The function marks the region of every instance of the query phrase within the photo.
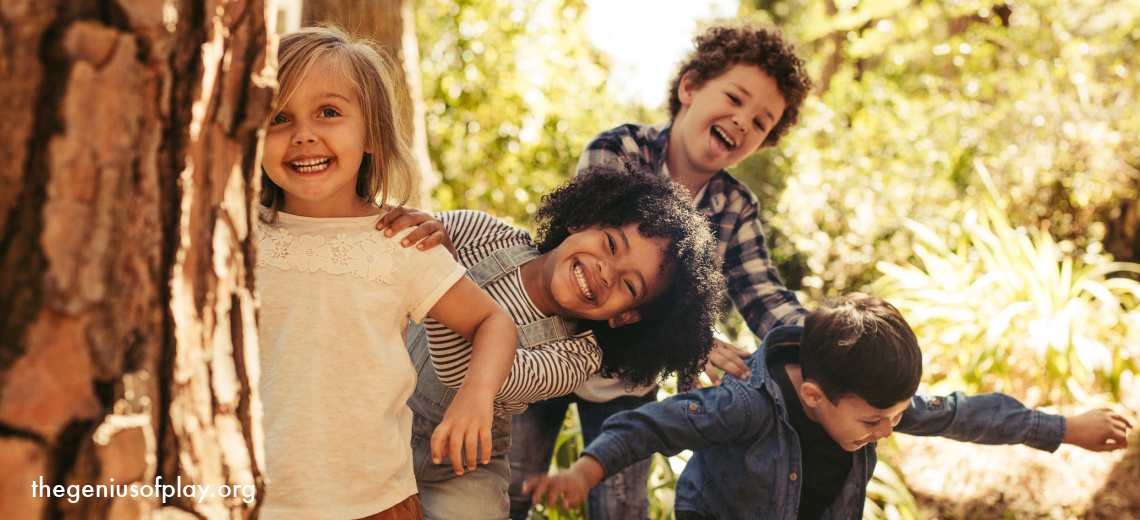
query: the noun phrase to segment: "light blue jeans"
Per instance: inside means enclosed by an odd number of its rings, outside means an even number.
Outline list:
[[[489,464],[480,464],[475,468],[466,470],[462,476],[454,474],[449,456],[437,465],[431,460],[430,439],[456,392],[441,383],[436,375],[430,360],[425,329],[421,324],[409,325],[407,332],[409,353],[418,373],[417,388],[407,403],[413,412],[412,444],[414,469],[424,520],[502,520],[508,517],[508,503],[507,490],[510,480],[510,472],[506,458],[510,448],[510,420],[496,416],[492,426],[492,456]]]
[[[621,397],[605,403],[586,401],[572,394],[531,404],[524,413],[513,416],[511,423],[513,441],[509,454],[511,481],[510,490],[510,519],[515,520],[527,520],[532,503],[530,497],[522,493],[522,485],[529,478],[537,474],[545,474],[549,471],[555,445],[570,403],[576,403],[582,428],[583,440],[587,445],[598,436],[605,419],[618,412],[639,407],[643,404],[656,401],[656,388],[643,397]],[[651,467],[651,459],[645,459],[604,480],[589,493],[587,503],[588,519],[593,520],[648,520],[648,478]]]

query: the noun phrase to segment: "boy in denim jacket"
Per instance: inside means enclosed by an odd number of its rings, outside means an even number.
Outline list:
[[[921,353],[912,330],[894,307],[881,299],[858,294],[842,298],[808,315],[803,326],[781,326],[767,335],[759,353],[750,359],[751,376],[744,379],[727,378],[722,386],[700,389],[616,415],[606,422],[601,435],[585,449],[584,456],[565,472],[552,477],[539,476],[527,482],[526,489],[538,501],[545,495],[550,505],[560,497],[567,506],[576,506],[601,479],[655,452],[671,455],[687,449],[696,451],[676,484],[676,519],[861,519],[866,488],[876,463],[876,443],[896,430],[913,435],[939,436],[981,444],[1021,444],[1052,452],[1063,442],[1097,452],[1124,448],[1131,423],[1119,414],[1103,408],[1068,418],[1029,409],[1005,394],[931,396],[916,392],[923,372]]]

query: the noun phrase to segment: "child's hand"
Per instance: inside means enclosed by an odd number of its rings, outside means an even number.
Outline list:
[[[743,359],[751,357],[751,353],[719,339],[714,339],[715,343],[709,355],[704,372],[710,379],[712,386],[719,386],[722,382],[721,378],[717,372],[717,368],[741,380],[747,379],[752,373]],[[692,384],[693,388],[699,388],[703,386],[699,379],[695,379]]]
[[[1066,432],[1062,442],[1075,445],[1091,451],[1111,451],[1126,448],[1128,431],[1132,426],[1131,422],[1123,416],[1107,408],[1101,408],[1070,417],[1066,415]]]
[[[489,398],[473,397],[472,393],[459,392],[445,413],[443,419],[434,431],[430,442],[433,462],[440,465],[443,457],[450,456],[453,469],[458,476],[464,474],[464,466],[471,469],[476,467],[476,459],[481,445],[482,463],[489,464],[491,449],[491,430],[493,415],[493,395]],[[466,457],[464,461],[464,450]]]
[[[376,229],[384,231],[385,237],[391,237],[408,227],[419,226],[401,241],[402,247],[409,247],[418,242],[417,248],[422,251],[441,244],[451,252],[453,257],[457,258],[456,251],[441,221],[424,212],[414,208],[400,207],[391,207],[388,212],[383,215],[376,225]]]
[[[531,494],[533,503],[545,503],[547,507],[553,508],[560,498],[565,508],[574,508],[586,500],[589,491],[601,481],[604,476],[604,471],[599,463],[589,456],[585,456],[580,459],[569,469],[557,475],[552,476],[540,475],[528,479],[523,486],[523,494]]]

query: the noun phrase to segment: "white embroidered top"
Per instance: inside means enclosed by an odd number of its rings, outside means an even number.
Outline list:
[[[405,347],[405,330],[409,318],[419,321],[465,272],[443,247],[424,251],[398,246],[404,233],[388,239],[373,228],[378,217],[340,218],[314,218],[278,213],[278,223],[259,225],[255,236],[257,251],[257,290],[260,298],[261,392],[264,408],[265,453],[268,488],[261,514],[262,519],[362,518],[390,508],[416,492],[410,444],[412,414],[406,403],[414,388],[416,376]]]

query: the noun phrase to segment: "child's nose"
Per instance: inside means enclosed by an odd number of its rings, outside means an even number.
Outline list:
[[[877,427],[875,433],[877,438],[875,439],[876,441],[890,436],[893,432],[893,428],[891,424],[887,421],[883,421],[883,424]]]
[[[315,133],[310,129],[308,125],[302,124],[296,124],[295,131],[293,137],[293,141],[295,145],[299,145],[303,144],[316,142],[317,138]]]
[[[610,287],[612,277],[613,269],[609,262],[601,261],[598,263],[599,277],[604,287]]]

